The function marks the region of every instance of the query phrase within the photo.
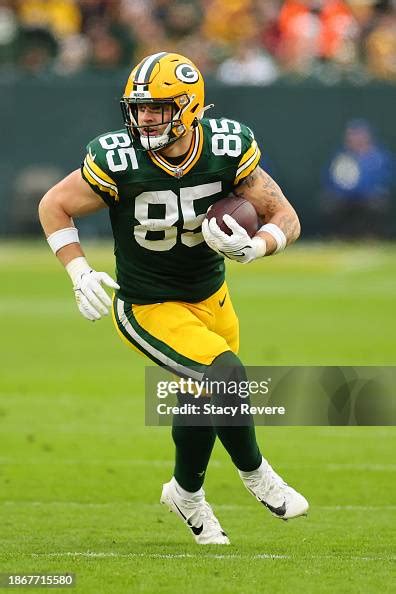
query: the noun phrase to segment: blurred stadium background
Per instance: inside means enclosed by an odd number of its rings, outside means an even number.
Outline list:
[[[78,316],[69,282],[43,240],[37,220],[37,203],[47,189],[83,161],[86,142],[103,131],[123,127],[118,102],[130,67],[144,55],[163,49],[187,54],[201,68],[207,80],[207,103],[216,103],[210,114],[238,119],[252,126],[263,152],[263,165],[280,184],[302,218],[303,239],[287,253],[246,268],[229,265],[229,281],[241,322],[241,357],[249,365],[395,365],[395,278],[396,198],[394,158],[396,151],[396,7],[394,1],[354,0],[0,0],[0,127],[2,136],[0,203],[0,322],[3,339],[0,346],[0,566],[2,571],[76,571],[82,593],[176,592],[204,592],[256,593],[261,583],[273,592],[392,592],[391,574],[395,477],[395,432],[393,427],[331,427],[259,428],[260,438],[270,462],[310,499],[313,511],[306,522],[285,525],[267,518],[241,488],[224,451],[217,446],[206,488],[235,545],[223,555],[196,549],[174,517],[167,518],[158,505],[160,485],[170,477],[173,451],[168,429],[144,427],[144,360],[131,354],[119,341],[109,321],[91,326]],[[106,213],[77,222],[92,266],[113,272],[112,249]],[[365,161],[344,144],[346,126],[368,129],[377,149]],[[328,206],[341,197],[362,209],[340,211],[347,228],[340,239],[338,224]],[[383,157],[386,165],[377,178],[372,173],[372,163]]]
[[[207,102],[216,104],[210,115],[239,119],[253,128],[263,152],[263,164],[281,185],[301,215],[304,237],[317,236],[326,230],[326,210],[323,206],[324,174],[331,157],[342,144],[345,126],[353,118],[363,118],[371,128],[377,142],[392,154],[396,154],[396,125],[394,114],[396,99],[396,9],[394,0],[286,0],[75,0],[0,0],[0,116],[2,135],[7,141],[2,150],[0,202],[0,235],[38,233],[36,206],[41,196],[55,181],[80,164],[86,143],[101,132],[123,127],[118,104],[130,67],[146,54],[165,49],[187,54],[202,69],[207,81]],[[387,221],[379,234],[396,236],[394,161],[385,184]],[[96,235],[108,232],[106,216],[81,222],[87,234]],[[348,188],[353,177],[353,163],[337,169],[340,185]]]

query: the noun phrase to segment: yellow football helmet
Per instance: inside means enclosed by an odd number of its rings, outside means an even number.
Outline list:
[[[138,140],[144,150],[159,150],[176,141],[197,125],[204,112],[204,83],[203,78],[197,67],[188,59],[180,54],[162,52],[145,57],[132,71],[128,78],[124,94],[121,100],[121,105],[126,127],[133,141]],[[151,104],[172,104],[172,115],[170,120],[166,121],[162,117],[162,124],[169,124],[160,136],[141,135],[138,121],[137,104]]]

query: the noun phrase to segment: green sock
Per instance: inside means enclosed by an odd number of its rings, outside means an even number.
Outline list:
[[[172,435],[176,448],[176,457],[174,475],[180,486],[187,491],[192,492],[198,491],[203,485],[205,474],[210,457],[216,438],[216,434],[213,427],[189,426],[183,426],[177,425],[174,419],[172,430]]]

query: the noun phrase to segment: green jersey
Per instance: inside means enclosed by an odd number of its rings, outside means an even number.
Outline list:
[[[88,144],[86,157],[82,166],[82,176],[91,187],[108,205],[114,238],[119,298],[130,303],[145,304],[172,300],[197,302],[207,298],[219,288],[224,280],[224,259],[207,246],[201,232],[201,224],[209,207],[230,193],[235,185],[252,172],[259,162],[260,152],[251,130],[238,122],[226,119],[203,119],[194,130],[192,143],[188,152],[180,163],[176,164],[157,152],[143,151],[132,143],[126,129],[110,132],[97,137]]]

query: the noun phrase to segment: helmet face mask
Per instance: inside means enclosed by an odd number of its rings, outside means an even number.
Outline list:
[[[202,76],[193,63],[183,56],[163,52],[146,57],[140,64],[133,69],[129,77],[121,103],[126,128],[134,143],[138,142],[143,150],[159,150],[173,143],[186,134],[196,126],[203,112],[204,94],[204,85]],[[162,117],[160,121],[150,125],[139,123],[139,105],[144,105],[156,111],[162,105]],[[156,128],[167,125],[159,135],[150,134],[150,127]],[[165,106],[172,105],[171,116],[165,119]]]
[[[134,141],[138,140],[141,144],[143,149],[155,151],[165,147],[179,139],[186,131],[185,127],[180,118],[180,109],[176,102],[171,100],[129,100],[124,98],[121,102],[121,106],[124,116],[125,125],[133,136]],[[143,107],[156,114],[160,114],[159,120],[154,123],[140,123],[139,112]],[[157,133],[158,128],[164,128],[160,134],[152,133],[150,129]]]

